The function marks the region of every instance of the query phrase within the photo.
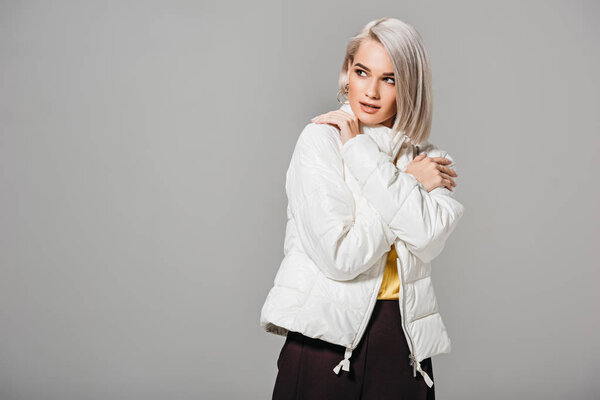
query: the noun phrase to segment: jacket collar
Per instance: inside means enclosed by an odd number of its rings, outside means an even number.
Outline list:
[[[359,121],[359,128],[361,133],[369,135],[378,145],[380,150],[388,154],[393,159],[395,159],[404,142],[410,140],[410,138],[402,132],[394,133],[392,129],[382,124],[370,125],[366,125]],[[341,105],[340,109],[349,113],[354,116],[354,114],[350,106],[348,100]]]

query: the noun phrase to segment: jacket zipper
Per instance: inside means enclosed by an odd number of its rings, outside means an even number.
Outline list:
[[[379,265],[381,279],[379,279],[379,282],[371,297],[368,310],[362,322],[361,326],[357,335],[353,343],[352,344],[351,349],[355,349],[362,338],[362,336],[370,319],[375,303],[378,294],[382,284],[383,278],[383,274],[381,270],[382,266],[384,267],[387,259],[387,252],[386,255],[381,257],[383,258],[380,261],[380,267]]]
[[[409,357],[410,359],[410,363],[413,367],[413,377],[416,377],[416,370],[417,362],[416,358],[413,353],[414,345],[413,340],[411,336],[408,332],[406,320],[406,310],[404,290],[404,278],[402,270],[400,263],[399,256],[396,260],[399,274],[401,281],[401,286],[402,292],[401,301],[399,301],[399,306],[401,315],[402,325],[404,332],[405,336],[409,339],[408,342],[410,353]]]
[[[407,325],[405,319],[405,308],[404,283],[404,277],[400,266],[399,257],[396,258],[399,275],[401,282],[400,289],[402,290],[401,303],[399,299],[399,305],[401,316],[403,330],[405,335],[408,339],[407,343],[409,347],[410,355],[409,354],[410,363],[413,367],[413,376],[416,377],[416,358],[413,353],[414,346],[412,338],[408,332]],[[383,278],[383,274],[381,270],[385,266],[387,259],[387,252],[386,256],[382,256],[380,263],[380,272],[381,278],[373,294],[372,294],[368,310],[363,321],[356,337],[350,348],[354,350],[360,342],[372,313],[376,299],[382,284]],[[417,147],[417,153],[419,152],[418,145]],[[413,148],[413,156],[414,154],[414,146]]]
[[[380,274],[381,278],[375,290],[370,299],[369,307],[360,327],[356,337],[350,348],[353,350],[355,349],[360,341],[372,314],[377,296],[381,287],[383,279],[383,273],[382,268],[384,268],[387,261],[387,252],[386,255],[381,257],[380,264]],[[344,180],[346,180],[346,170],[345,172],[346,166],[344,162],[343,174],[344,172]],[[398,153],[394,162],[395,165],[397,162]],[[404,140],[408,137],[406,136]]]
[[[402,300],[401,305],[399,301],[399,306],[401,314],[402,325],[404,332],[405,336],[409,339],[408,342],[410,353],[409,355],[410,363],[413,367],[413,377],[416,377],[416,373],[417,361],[415,356],[413,352],[414,350],[414,345],[412,337],[408,331],[406,320],[406,304],[404,292],[404,286],[405,282],[404,277],[400,263],[399,257],[396,258],[399,275],[401,280],[402,294]],[[419,155],[420,151],[419,146],[413,144],[412,149],[412,159]]]

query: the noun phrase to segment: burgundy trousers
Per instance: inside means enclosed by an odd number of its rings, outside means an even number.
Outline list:
[[[377,300],[375,307],[361,342],[353,352],[350,359],[350,371],[341,370],[337,376],[332,370],[344,357],[345,347],[309,337],[290,330],[281,350],[277,363],[278,371],[273,392],[273,400],[355,400],[385,400],[390,399],[435,400],[434,386],[429,388],[418,370],[413,377],[413,368],[409,363],[409,349],[401,325],[401,319],[398,300]],[[421,368],[434,380],[431,357],[421,361]]]

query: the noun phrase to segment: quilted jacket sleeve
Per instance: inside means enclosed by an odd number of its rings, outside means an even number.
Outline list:
[[[344,143],[341,151],[344,162],[362,186],[362,193],[379,212],[389,227],[407,246],[410,251],[427,264],[440,254],[448,237],[453,231],[464,212],[464,206],[455,199],[453,192],[444,187],[438,187],[428,192],[424,186],[411,174],[400,171],[394,164],[390,156],[380,150],[376,143],[368,135],[360,134]],[[446,157],[453,161],[445,151],[434,155]],[[433,149],[428,155],[432,157],[437,150]]]
[[[336,280],[350,280],[372,267],[391,247],[396,237],[375,209],[366,202],[355,202],[353,194],[344,179],[344,170],[340,151],[341,141],[335,128],[328,125],[310,123],[304,128],[297,141],[287,173],[286,190],[290,209],[293,214],[299,237],[305,251],[326,277]]]

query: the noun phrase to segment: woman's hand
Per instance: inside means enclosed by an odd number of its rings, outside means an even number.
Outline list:
[[[421,153],[414,158],[406,167],[405,172],[410,173],[415,176],[418,181],[421,182],[428,192],[437,187],[444,186],[449,190],[452,190],[452,187],[457,185],[451,177],[456,177],[457,175],[455,171],[445,165],[453,162],[448,159],[443,157],[427,157],[425,153]]]
[[[327,123],[337,127],[340,131],[340,136],[343,145],[350,139],[360,134],[359,121],[355,116],[343,110],[337,110],[316,116],[311,121],[315,123]]]

